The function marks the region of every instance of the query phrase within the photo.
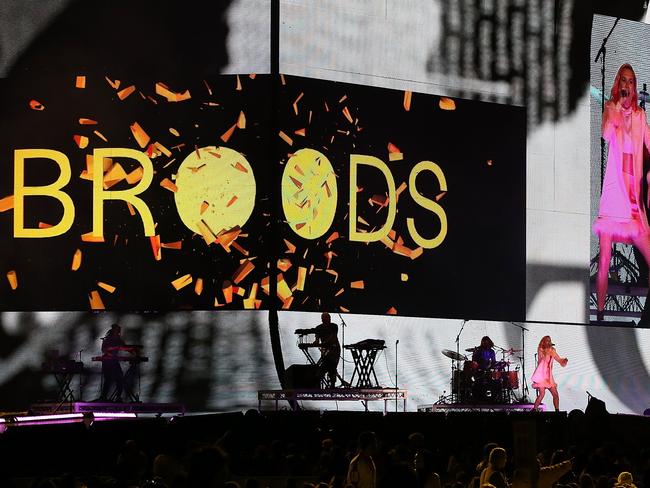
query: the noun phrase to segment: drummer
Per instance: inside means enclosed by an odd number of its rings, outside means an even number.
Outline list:
[[[488,336],[484,336],[481,340],[481,344],[473,350],[472,361],[476,362],[480,371],[490,370],[496,363],[496,357],[494,349],[494,343]]]

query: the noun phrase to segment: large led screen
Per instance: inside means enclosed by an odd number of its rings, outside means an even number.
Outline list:
[[[647,86],[650,81],[650,64],[645,55],[635,47],[639,41],[650,39],[650,27],[642,23],[596,15],[594,17],[591,42],[591,164],[591,281],[590,312],[592,321],[648,326],[650,321],[643,316],[648,288],[648,262],[650,258],[650,228],[648,224],[648,171],[650,167],[650,131],[646,112]]]
[[[3,275],[0,305],[4,310],[110,310],[266,309],[270,286],[269,262],[277,266],[275,306],[289,310],[335,310],[360,313],[439,317],[518,319],[525,317],[525,110],[509,106],[303,78],[236,75],[173,83],[140,78],[121,80],[107,76],[79,75],[5,83],[1,123],[2,209],[0,224]]]

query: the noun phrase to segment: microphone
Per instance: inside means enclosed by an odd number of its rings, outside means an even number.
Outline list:
[[[400,344],[399,343],[399,339],[397,340],[396,341],[396,345]]]

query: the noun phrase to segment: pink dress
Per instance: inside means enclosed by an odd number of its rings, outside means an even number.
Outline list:
[[[544,350],[540,348],[538,351],[538,364],[531,378],[532,382],[533,388],[542,388],[540,387],[549,388],[558,386],[553,377],[552,371],[553,365],[553,358],[559,362],[561,359],[554,348],[550,348],[546,354]]]
[[[629,191],[625,187],[630,184],[627,180],[630,176],[623,172],[624,123],[616,127],[611,123],[603,124],[603,137],[609,144],[607,163],[603,183],[598,216],[593,225],[593,231],[599,236],[603,233],[610,234],[614,242],[632,243],[633,238],[650,233],[646,217],[645,204],[641,200],[641,185],[644,177],[643,168],[643,146],[650,147],[650,129],[646,121],[645,111],[639,110],[630,112],[627,118],[630,127],[629,133],[632,143],[632,163],[631,187]],[[605,112],[613,110],[613,102],[608,102]]]

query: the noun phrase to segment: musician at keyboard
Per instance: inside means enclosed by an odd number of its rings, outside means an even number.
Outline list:
[[[118,403],[122,403],[122,393],[124,386],[124,377],[118,357],[119,351],[126,345],[121,336],[121,327],[115,322],[102,340],[102,355],[106,358],[102,360],[102,368],[103,382],[101,395],[98,401],[108,401],[112,399]],[[113,385],[115,385],[115,393],[109,398],[109,394]]]
[[[334,388],[336,383],[337,372],[337,368],[341,353],[340,344],[338,338],[338,324],[331,322],[330,313],[324,312],[321,316],[322,323],[315,328],[316,342],[321,352],[321,356],[318,363],[319,367],[319,373],[322,385],[324,377],[328,377],[327,387]]]

